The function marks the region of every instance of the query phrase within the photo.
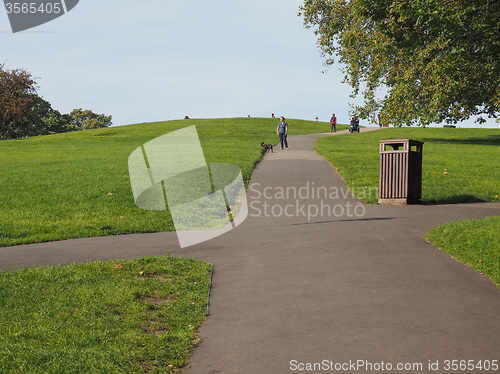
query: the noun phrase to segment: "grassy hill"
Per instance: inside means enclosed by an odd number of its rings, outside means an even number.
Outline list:
[[[182,120],[140,124],[6,141],[0,141],[1,176],[0,181],[0,246],[5,246],[72,238],[174,230],[169,212],[149,211],[141,210],[135,206],[128,174],[128,158],[131,152],[151,139],[186,126],[196,125],[207,162],[223,162],[236,164],[242,170],[243,178],[247,182],[256,163],[260,161],[263,151],[260,142],[277,144],[276,128],[279,119],[246,118],[218,119]],[[288,120],[290,134],[299,134],[329,131],[329,123],[298,120]]]
[[[278,119],[235,118],[221,119],[182,120],[140,124],[0,142],[1,175],[0,180],[0,246],[66,239],[72,238],[174,230],[169,212],[147,211],[135,207],[128,172],[128,158],[131,152],[151,139],[186,126],[196,125],[207,162],[223,162],[235,164],[242,170],[244,181],[248,182],[255,164],[260,161],[263,151],[260,142],[276,144],[278,140],[275,132]],[[424,142],[423,201],[430,202],[496,201],[500,193],[500,129],[450,129],[396,128],[362,134],[349,134],[319,139],[316,150],[336,166],[351,187],[378,186],[378,140],[399,137],[407,137]],[[329,123],[289,119],[290,135],[329,131]]]

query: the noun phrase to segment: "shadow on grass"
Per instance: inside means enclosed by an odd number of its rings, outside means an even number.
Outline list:
[[[477,145],[487,145],[500,146],[500,135],[489,135],[484,137],[478,138],[470,138],[466,137],[460,138],[430,138],[428,139],[424,138],[420,140],[425,143],[426,141],[434,143],[445,143],[454,144]]]
[[[476,196],[466,194],[460,195],[452,196],[440,199],[426,200],[421,201],[419,205],[434,205],[449,204],[472,203],[476,203],[487,202],[487,200],[482,199]]]

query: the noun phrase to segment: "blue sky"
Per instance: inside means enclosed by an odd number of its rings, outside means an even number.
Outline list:
[[[271,113],[291,118],[328,120],[334,111],[341,123],[347,123],[349,117],[350,87],[341,83],[342,75],[338,65],[331,67],[326,74],[321,73],[325,68],[312,30],[304,29],[301,18],[296,15],[302,0],[218,0],[214,1],[190,0],[147,0],[142,2],[127,0],[80,0],[79,4],[64,16],[32,29],[13,34],[5,11],[0,8],[0,59],[8,69],[24,68],[38,78],[39,93],[63,114],[80,107],[113,116],[113,125],[121,125],[183,118],[187,115],[193,118],[245,117],[270,117]]]

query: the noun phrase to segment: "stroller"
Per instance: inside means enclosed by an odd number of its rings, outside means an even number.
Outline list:
[[[358,120],[356,116],[353,116],[350,122],[349,132],[351,133],[356,132],[360,133],[359,122],[359,118]]]

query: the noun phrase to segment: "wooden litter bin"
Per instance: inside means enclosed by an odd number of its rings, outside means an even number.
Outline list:
[[[401,205],[415,203],[421,198],[422,174],[422,156],[423,142],[402,138],[384,140],[380,141],[380,168],[379,191],[379,198],[378,202],[381,204],[388,204]]]

